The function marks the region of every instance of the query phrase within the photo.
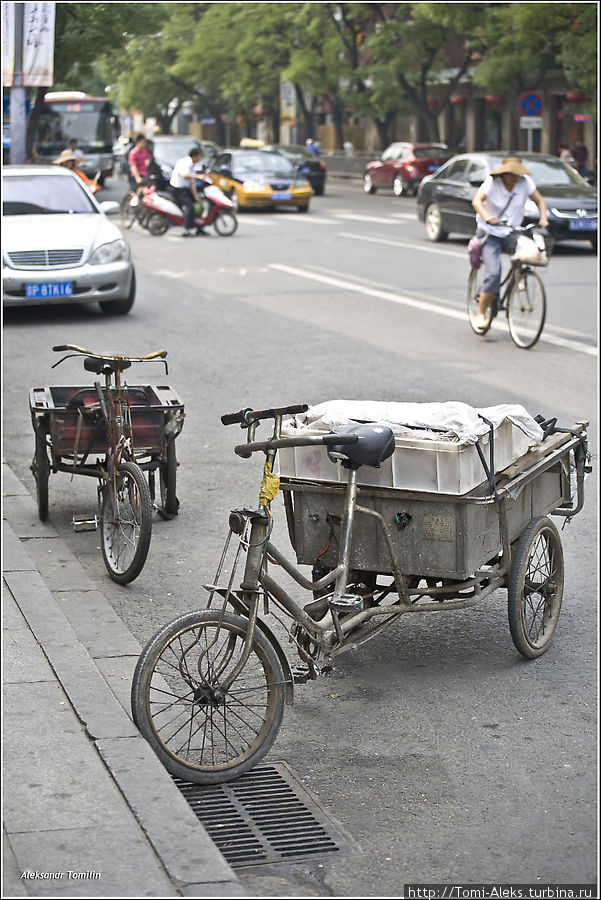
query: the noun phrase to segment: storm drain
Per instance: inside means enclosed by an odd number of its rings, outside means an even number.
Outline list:
[[[347,848],[347,842],[326,818],[322,812],[282,764],[256,766],[251,772],[228,784],[212,786],[201,786],[175,779],[176,784],[226,860],[233,867],[286,862],[340,851]]]

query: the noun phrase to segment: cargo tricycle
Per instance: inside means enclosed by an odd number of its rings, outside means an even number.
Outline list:
[[[246,410],[222,417],[222,422],[247,428],[247,441],[234,449],[244,459],[257,452],[266,456],[257,508],[232,509],[225,546],[213,581],[205,587],[208,592],[206,608],[179,616],[153,636],[139,657],[132,685],[132,710],[137,725],[171,774],[190,782],[209,784],[231,780],[250,770],[272,746],[281,723],[285,705],[292,702],[294,682],[316,678],[338,654],[357,647],[407,614],[467,609],[501,588],[507,588],[509,627],[517,650],[529,660],[540,656],[549,648],[560,614],[565,570],[560,535],[549,515],[570,518],[582,509],[587,455],[586,421],[561,430],[553,419],[542,423],[542,440],[499,471],[494,460],[494,430],[472,450],[482,470],[474,487],[460,494],[461,484],[443,482],[450,461],[438,460],[439,486],[399,487],[408,455],[396,450],[392,429],[376,424],[355,423],[324,434],[308,434],[283,427],[283,418],[307,411],[306,405],[264,410]],[[297,564],[272,543],[273,515],[271,504],[279,489],[283,495],[289,533]],[[313,479],[302,472],[303,455],[281,462],[280,478],[273,473],[277,452],[322,454],[326,466]],[[272,614],[285,629],[301,660],[294,668],[260,611]],[[394,453],[399,473],[394,487],[371,483],[370,473],[384,470]],[[273,434],[268,440],[255,440],[258,424],[273,419]],[[306,596],[300,602],[288,593],[291,580]],[[297,565],[312,566],[312,577],[307,577]]]
[[[82,358],[85,370],[104,377],[104,384],[95,381],[93,386],[71,385],[35,387],[30,390],[30,411],[35,437],[35,450],[31,468],[35,478],[39,518],[44,521],[48,517],[49,476],[52,471],[92,477],[98,480],[98,509],[96,515],[73,518],[75,531],[100,529],[103,558],[110,577],[119,584],[127,584],[138,576],[146,560],[151,538],[153,505],[165,519],[177,515],[179,504],[176,492],[177,462],[174,443],[183,426],[185,408],[174,389],[160,384],[126,385],[121,374],[134,363],[157,361],[167,367],[165,349],[139,357],[96,353],[74,345],[53,346],[54,351],[66,353],[52,368],[71,357]],[[156,492],[155,476],[158,472],[159,488]]]

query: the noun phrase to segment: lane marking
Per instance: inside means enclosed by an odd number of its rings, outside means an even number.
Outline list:
[[[337,288],[369,296],[454,319],[463,321],[467,326],[467,313],[456,310],[388,291],[371,288],[342,279],[316,273],[283,264],[271,263],[268,268]],[[596,357],[598,353],[597,348],[577,341],[546,334],[540,337],[540,342],[554,345],[577,352]],[[505,330],[501,322],[495,322],[492,328]]]
[[[379,238],[362,235],[356,233],[340,232],[339,234],[344,237],[375,243],[379,243],[390,246],[402,247],[414,250],[450,256],[457,259],[464,258],[467,262],[467,254],[466,250],[461,250],[455,251],[429,246],[422,244],[383,238]]]
[[[400,224],[396,219],[391,216],[384,217],[382,216],[373,216],[350,213],[332,213],[336,218],[355,221],[361,221],[385,224],[393,224],[397,225]]]

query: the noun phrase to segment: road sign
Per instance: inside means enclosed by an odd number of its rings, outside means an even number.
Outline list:
[[[520,128],[525,129],[542,129],[542,117],[538,116],[520,116]]]
[[[538,93],[529,92],[521,95],[518,104],[521,115],[525,117],[536,117],[541,115],[543,107],[542,97]]]

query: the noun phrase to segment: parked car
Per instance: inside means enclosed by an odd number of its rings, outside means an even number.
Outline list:
[[[234,201],[236,207],[247,208],[263,208],[277,206],[296,206],[299,212],[307,212],[312,191],[310,184],[304,177],[300,177],[291,163],[281,153],[262,149],[229,149],[222,152],[207,172],[219,187]]]
[[[210,166],[220,151],[219,147],[211,141],[198,140],[191,136],[179,135],[157,135],[147,142],[156,162],[160,168],[163,178],[169,181],[176,162],[187,155],[192,147],[199,147],[202,155],[202,164]]]
[[[418,190],[417,205],[419,219],[425,223],[428,238],[432,241],[443,241],[453,232],[473,236],[476,227],[475,212],[471,204],[477,190],[489,173],[499,165],[507,153],[499,151],[467,153],[455,156],[436,172],[423,180]],[[597,248],[597,192],[570,166],[553,155],[522,153],[521,158],[525,167],[532,173],[532,177],[548,208],[548,231],[553,241],[570,240],[588,240]],[[538,221],[538,210],[533,201],[528,200],[525,209],[524,225]]]
[[[440,143],[420,143],[394,142],[385,150],[380,158],[367,163],[364,175],[364,192],[373,193],[380,188],[392,188],[395,195],[415,195],[419,184],[424,177],[437,170],[451,155],[447,145]]]
[[[128,245],[118,227],[109,220],[107,213],[120,208],[114,200],[98,203],[80,179],[70,171],[60,166],[23,165],[6,167],[3,172],[3,210],[4,222],[2,274],[4,307],[41,304],[66,304],[98,302],[103,312],[122,314],[128,313],[134,303],[136,288],[135,272]]]
[[[320,196],[324,194],[327,170],[324,162],[304,146],[300,145],[283,145],[274,144],[264,146],[264,150],[278,152],[287,158],[293,165],[298,175],[307,179],[311,185],[314,194]]]

